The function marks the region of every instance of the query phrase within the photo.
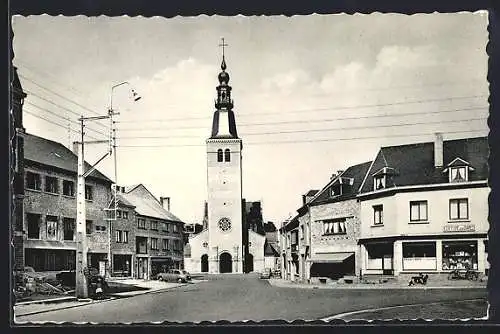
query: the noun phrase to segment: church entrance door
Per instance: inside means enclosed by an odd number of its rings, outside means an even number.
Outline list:
[[[246,255],[246,273],[253,272],[254,270],[254,266],[253,255],[249,253],[249,254]]]
[[[203,254],[201,257],[201,272],[208,272],[208,256],[207,254]]]
[[[229,253],[225,252],[224,251],[221,255],[220,253],[219,264],[219,272],[222,273],[231,273],[232,271],[232,257]]]

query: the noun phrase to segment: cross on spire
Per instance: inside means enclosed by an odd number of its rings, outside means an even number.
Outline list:
[[[225,43],[225,40],[223,36],[222,39],[221,37],[222,43],[218,45],[221,47],[222,47],[222,53],[224,59],[224,47],[229,45]]]

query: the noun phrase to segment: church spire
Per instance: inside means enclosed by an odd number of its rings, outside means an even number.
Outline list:
[[[222,43],[218,45],[222,48],[222,54],[221,71],[218,76],[219,85],[216,87],[217,95],[215,102],[215,106],[216,110],[214,115],[211,138],[219,137],[232,138],[238,138],[237,135],[235,120],[233,110],[233,101],[231,98],[231,93],[232,87],[228,85],[230,78],[229,74],[226,71],[227,67],[225,59],[225,46],[228,46],[222,37]]]

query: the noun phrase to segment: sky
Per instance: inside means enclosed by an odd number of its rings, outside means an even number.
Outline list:
[[[30,16],[13,18],[14,65],[18,67],[21,83],[28,95],[24,107],[24,125],[27,132],[60,142],[69,147],[78,137],[78,116],[106,115],[113,95],[113,109],[121,114],[117,117],[117,180],[120,185],[144,184],[157,197],[171,197],[171,211],[186,223],[201,223],[206,197],[206,140],[210,134],[221,60],[221,37],[226,38],[225,54],[239,136],[243,139],[243,195],[248,201],[261,200],[264,219],[278,224],[295,213],[302,203],[302,195],[311,189],[321,189],[338,170],[374,159],[381,146],[433,141],[435,132],[441,132],[445,140],[487,135],[488,96],[487,69],[487,13],[475,13],[399,15],[381,14],[236,17],[207,16],[164,18]],[[88,140],[105,139],[109,127],[107,123],[87,123]],[[107,146],[96,144],[86,148],[86,160],[93,164],[105,151]],[[98,167],[104,174],[114,179],[113,159],[107,158]],[[131,87],[143,97],[135,103],[130,97]],[[112,86],[125,81],[129,83],[112,90]]]

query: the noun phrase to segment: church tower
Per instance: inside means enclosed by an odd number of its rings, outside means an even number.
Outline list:
[[[231,86],[229,86],[229,75],[226,71],[226,64],[224,54],[224,39],[222,39],[222,56],[221,71],[218,76],[219,85],[216,87],[217,95],[210,139],[206,139],[207,155],[208,222],[209,272],[214,273],[243,273],[243,261],[242,256],[243,252],[242,191],[242,140],[238,138],[231,96]]]

